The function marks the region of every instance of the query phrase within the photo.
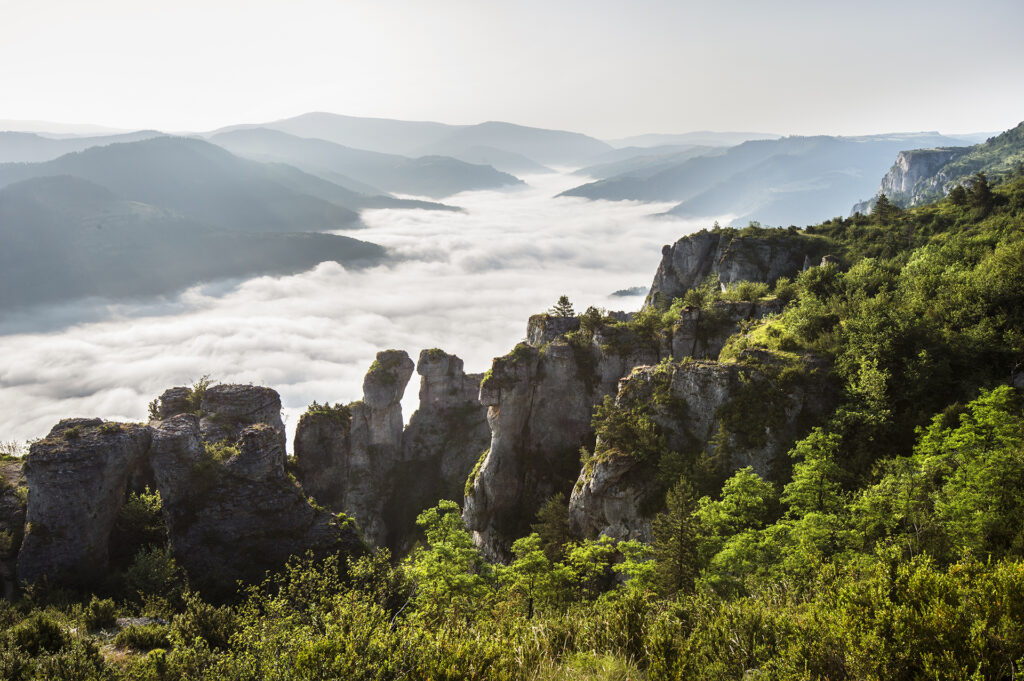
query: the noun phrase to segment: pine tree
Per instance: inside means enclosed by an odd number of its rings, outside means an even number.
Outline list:
[[[569,299],[568,296],[563,294],[559,298],[557,302],[549,311],[550,314],[560,317],[574,317],[575,313],[572,304]]]
[[[963,186],[958,184],[951,189],[948,196],[952,204],[958,206],[965,206],[968,202],[968,195],[966,190]]]
[[[871,211],[871,216],[875,218],[882,223],[888,222],[897,209],[890,201],[885,193],[880,193]]]
[[[970,197],[971,205],[986,212],[991,209],[994,203],[994,197],[984,172],[980,171],[975,174],[972,183]]]
[[[692,589],[697,570],[696,533],[697,529],[693,513],[697,506],[693,488],[687,479],[681,478],[669,491],[666,496],[666,509],[652,520],[652,531],[654,540],[653,551],[657,566],[656,580],[665,594],[669,595],[682,591],[686,592]]]
[[[573,539],[570,530],[568,512],[568,504],[564,493],[558,493],[542,505],[537,514],[537,522],[531,526],[531,530],[539,536],[544,553],[549,561],[556,562],[565,558],[565,545]]]

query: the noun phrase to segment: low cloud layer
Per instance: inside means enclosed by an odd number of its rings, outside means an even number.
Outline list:
[[[403,257],[395,264],[352,273],[331,262],[294,277],[261,277],[232,285],[221,284],[194,288],[170,300],[144,304],[116,304],[94,301],[0,321],[0,441],[42,437],[59,418],[74,416],[145,420],[147,403],[170,385],[187,385],[205,373],[217,381],[265,384],[281,392],[289,432],[310,401],[347,402],[361,397],[362,378],[378,349],[401,348],[415,359],[422,348],[439,347],[463,357],[468,371],[482,371],[524,337],[527,316],[550,307],[561,293],[568,294],[579,311],[590,305],[612,309],[637,309],[642,299],[609,297],[611,291],[650,283],[660,258],[661,246],[703,226],[651,216],[668,205],[596,202],[551,196],[580,182],[578,177],[547,175],[528,178],[531,187],[510,193],[473,191],[449,200],[465,208],[465,213],[377,210],[363,216],[368,228],[352,235],[385,245]],[[416,406],[419,380],[414,376],[403,402],[406,418]]]

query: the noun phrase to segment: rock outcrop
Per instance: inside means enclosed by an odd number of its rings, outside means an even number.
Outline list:
[[[750,281],[772,283],[784,276],[795,276],[810,262],[817,261],[826,251],[824,241],[800,233],[783,230],[762,230],[762,234],[745,235],[738,230],[720,229],[700,232],[682,238],[672,245],[666,245],[662,251],[662,260],[655,275],[645,306],[667,304],[699,285],[711,275],[723,286],[740,281]]]
[[[355,552],[362,547],[356,529],[310,503],[302,489],[285,472],[284,432],[280,417],[280,399],[274,390],[257,386],[227,385],[208,388],[202,403],[203,417],[182,412],[192,396],[188,389],[171,389],[157,400],[156,415],[162,417],[149,425],[107,422],[96,419],[66,419],[56,424],[47,437],[32,444],[22,466],[28,491],[24,539],[17,559],[17,580],[30,583],[45,578],[54,585],[86,585],[104,577],[109,565],[110,543],[117,516],[128,494],[142,480],[151,481],[163,499],[163,511],[171,552],[189,575],[192,583],[205,588],[232,589],[237,580],[254,580],[283,565],[289,556],[311,550],[321,554],[333,551]],[[0,526],[6,522],[5,492],[0,493]]]
[[[154,429],[150,460],[162,501],[173,556],[198,585],[206,590],[229,591],[237,580],[257,581],[268,571],[282,566],[289,557],[311,551],[318,556],[334,552],[357,553],[361,547],[357,531],[327,511],[310,504],[300,485],[286,476],[282,431],[273,425],[261,422],[243,427],[231,447],[209,448],[204,442],[199,417],[185,413],[164,421]]]
[[[401,400],[414,368],[413,362],[403,350],[381,351],[363,380],[364,400],[343,406],[312,409],[301,417],[296,430],[295,451],[298,478],[306,491],[327,508],[353,516],[359,524],[368,543],[380,546],[386,545],[388,538],[387,512],[394,471],[402,458],[402,421]]]
[[[575,532],[585,536],[607,535],[617,538],[650,540],[650,517],[658,510],[667,484],[666,469],[676,474],[693,469],[698,460],[715,463],[715,470],[723,477],[747,465],[767,479],[782,479],[789,471],[786,451],[835,404],[827,363],[809,356],[796,362],[764,351],[744,351],[738,362],[685,361],[638,368],[621,381],[615,404],[616,417],[625,423],[645,416],[655,423],[663,440],[663,450],[651,451],[612,440],[598,439],[592,456],[588,457],[570,497],[570,521]]]
[[[389,545],[397,549],[406,548],[417,514],[442,499],[458,500],[463,497],[466,480],[482,453],[488,446],[491,435],[487,420],[487,408],[478,400],[482,374],[466,374],[461,358],[436,349],[421,351],[416,369],[421,376],[418,410],[413,413],[403,434],[401,463],[393,473],[393,504]]]
[[[480,387],[480,402],[488,408],[487,418],[491,433],[490,445],[467,483],[463,520],[476,542],[490,559],[508,559],[511,541],[526,533],[539,507],[552,495],[569,492],[578,473],[580,448],[593,445],[591,419],[595,405],[615,390],[618,379],[638,364],[658,362],[659,341],[624,324],[602,323],[590,331],[590,337],[576,336],[570,342],[562,335],[538,347],[522,343],[508,355],[496,359]],[[550,334],[534,334],[536,341]]]
[[[670,346],[662,349],[661,357],[670,356],[679,359],[687,357],[698,359],[714,359],[718,357],[728,338],[738,331],[741,323],[745,321],[758,319],[781,311],[782,305],[774,300],[756,302],[736,301],[718,301],[709,310],[693,307],[683,308],[671,331]]]
[[[23,474],[23,459],[0,461],[0,597],[11,600],[16,590],[16,573],[17,557],[23,540],[25,524],[27,493],[26,481]]]
[[[467,476],[490,440],[485,408],[478,399],[481,374],[465,374],[462,359],[438,349],[422,350],[415,368],[421,376],[418,408],[403,431],[401,401],[414,364],[404,351],[380,352],[364,379],[364,400],[343,406],[315,405],[301,418],[296,431],[295,450],[299,479],[306,490],[328,508],[354,516],[369,543],[399,551],[408,548],[416,533],[415,520],[419,512],[443,499],[461,499]]]
[[[944,170],[945,166],[971,152],[974,147],[944,147],[903,151],[899,152],[895,162],[883,178],[874,198],[855,204],[851,210],[851,215],[858,212],[868,214],[872,209],[878,195],[884,193],[891,203],[905,208],[930,202],[942,197],[948,190],[947,185],[952,178]]]
[[[104,422],[99,419],[66,419],[59,422],[44,439],[32,443],[23,468],[28,488],[25,537],[18,557],[17,574],[19,580],[32,582],[46,576],[51,583],[84,584],[101,577],[108,566],[110,537],[119,510],[124,501],[131,478],[146,457],[152,436],[149,428],[141,425]]]

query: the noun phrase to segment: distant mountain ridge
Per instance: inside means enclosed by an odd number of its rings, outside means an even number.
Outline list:
[[[382,247],[347,237],[328,234],[229,231],[210,226],[151,204],[119,198],[115,193],[88,180],[69,176],[46,176],[13,183],[0,190],[0,288],[0,310],[95,296],[118,298],[148,296],[171,293],[203,281],[301,272],[329,260],[352,266],[377,263],[386,255]]]
[[[754,220],[770,224],[807,224],[843,214],[851,203],[872,190],[875,180],[898,151],[914,144],[937,146],[955,144],[957,140],[935,133],[895,133],[858,137],[787,137],[774,140],[755,140],[692,158],[633,170],[568,190],[562,195],[611,200],[678,201],[668,214],[689,218],[715,218],[731,216],[735,225]]]
[[[348,147],[322,139],[300,137],[278,130],[267,128],[245,128],[209,136],[208,141],[241,156],[261,161],[283,162],[343,186],[368,187],[376,193],[389,192],[442,198],[462,191],[499,188],[523,184],[518,178],[485,165],[476,165],[455,159],[433,156],[414,158]]]
[[[49,161],[66,154],[87,149],[96,146],[104,146],[110,144],[139,141],[165,135],[164,133],[150,130],[103,136],[53,138],[30,132],[18,132],[6,131],[0,132],[0,163],[33,163]]]
[[[315,111],[292,118],[252,125],[233,126],[214,131],[210,135],[256,127],[278,130],[300,137],[321,139],[352,148],[415,157],[427,155],[441,155],[460,158],[480,147],[525,157],[539,165],[582,165],[591,158],[610,150],[611,146],[599,140],[576,132],[542,129],[495,121],[471,125],[453,125],[433,122],[357,117]]]
[[[1012,172],[1017,164],[1024,163],[1024,121],[1015,127],[973,146],[927,148],[899,151],[895,162],[882,179],[875,197],[884,192],[891,202],[902,207],[921,205],[940,199],[958,184],[968,184],[976,172],[984,172],[994,179]],[[875,198],[854,204],[852,212],[867,212],[875,202]]]

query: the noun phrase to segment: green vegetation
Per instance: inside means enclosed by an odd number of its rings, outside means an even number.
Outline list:
[[[1024,177],[992,187],[989,207],[967,196],[908,210],[890,208],[809,228],[838,255],[838,261],[737,297],[776,298],[779,314],[745,324],[721,354],[749,379],[718,417],[734,446],[756,447],[775,411],[778,397],[800,388],[811,370],[832,372],[837,406],[806,427],[789,452],[786,470],[765,480],[751,468],[722,471],[682,445],[664,417],[682,409],[666,388],[673,364],[649,368],[619,400],[603,403],[594,418],[601,444],[594,456],[655,462],[661,493],[650,504],[652,542],[572,537],[565,496],[549,499],[525,536],[514,539],[508,565],[488,563],[461,524],[459,505],[446,500],[418,516],[423,540],[404,558],[381,551],[357,558],[295,558],[282,573],[240,590],[229,602],[212,603],[190,590],[161,546],[137,551],[132,563],[153,580],[110,589],[119,614],[165,618],[168,628],[121,635],[127,648],[114,655],[95,621],[109,621],[110,605],[72,594],[30,590],[18,605],[0,604],[0,677],[12,679],[448,679],[867,679],[1014,679],[1024,663],[1024,396],[1009,384],[1024,362]],[[703,286],[661,309],[650,308],[626,324],[586,312],[588,333],[650,340],[689,305],[702,311],[723,304],[722,292]],[[146,537],[156,500],[140,494],[125,526]]]
[[[328,401],[321,405],[314,400],[308,407],[304,415],[326,418],[336,421],[341,424],[346,425],[351,422],[351,405],[345,405],[339,402],[332,406]]]

